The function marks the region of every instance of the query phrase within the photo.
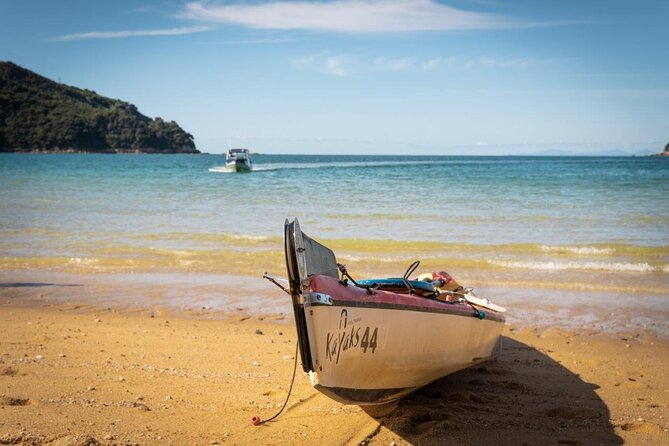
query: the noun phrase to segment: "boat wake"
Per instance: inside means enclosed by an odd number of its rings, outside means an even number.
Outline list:
[[[453,163],[448,161],[417,160],[415,161],[399,160],[397,161],[350,161],[328,162],[293,163],[271,163],[261,166],[266,170],[295,169],[311,169],[334,168],[363,168],[388,167],[414,165],[424,165],[447,164]]]
[[[226,169],[226,167],[224,166],[214,166],[216,167],[209,168],[208,171],[214,173],[234,173],[230,170]]]
[[[222,173],[226,174],[231,173],[238,173],[234,171],[227,169],[226,166],[216,166],[208,169],[209,172],[214,173]],[[263,166],[255,166],[249,171],[253,172],[264,171],[277,170],[274,168],[267,168]]]
[[[313,169],[336,168],[376,168],[405,166],[428,165],[432,166],[438,165],[460,164],[467,161],[457,160],[418,160],[414,161],[400,160],[395,161],[352,161],[330,162],[289,163],[269,163],[260,165],[255,164],[252,170],[255,172],[260,171],[294,170]],[[218,173],[227,173],[224,166],[217,166],[209,169],[209,172]]]

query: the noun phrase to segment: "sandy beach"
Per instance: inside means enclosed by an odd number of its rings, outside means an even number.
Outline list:
[[[669,446],[669,47],[666,36],[669,1],[383,0],[175,0],[68,1],[0,0],[0,446],[296,445],[301,446],[607,446],[630,445]]]
[[[286,397],[293,368],[296,336],[291,316],[276,314],[270,316],[241,314],[222,319],[208,320],[203,316],[138,308],[118,309],[60,303],[44,305],[18,306],[10,299],[21,284],[4,283],[0,313],[0,444],[60,445],[203,444],[421,444],[521,445],[548,444],[564,445],[667,444],[669,440],[669,386],[665,381],[669,358],[669,342],[637,330],[624,334],[506,327],[498,359],[442,379],[405,398],[393,413],[377,420],[357,406],[340,405],[315,391],[299,368],[288,407],[278,419],[258,427],[251,425],[251,417],[267,418],[278,410]]]

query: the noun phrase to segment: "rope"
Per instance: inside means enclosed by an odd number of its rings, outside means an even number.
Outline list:
[[[297,361],[298,351],[298,344],[296,341],[295,352],[295,358],[293,372],[290,385],[286,399],[283,404],[280,410],[275,414],[271,417],[265,420],[261,420],[257,415],[252,418],[252,425],[258,426],[270,422],[276,418],[282,413],[286,406],[291,395],[296,374]]]
[[[290,295],[290,291],[285,287],[278,282],[275,278],[271,276],[266,272],[265,272],[262,277],[262,278],[266,279],[281,289],[287,294]]]
[[[346,265],[342,264],[337,264],[339,270],[344,277],[350,280],[355,286],[366,289],[366,290],[369,295],[373,295],[374,293],[374,287],[372,286],[364,286],[357,283],[350,275],[347,271],[345,266]],[[345,279],[344,279],[339,282],[345,285],[346,283]]]
[[[404,285],[407,287],[409,294],[415,295],[416,293],[414,288],[408,280],[410,276],[417,268],[420,264],[420,261],[416,260],[418,261],[413,262],[408,268],[402,278]]]
[[[481,320],[485,319],[486,315],[486,313],[485,312],[481,310],[471,302],[463,296],[463,298],[465,302],[471,306],[474,311],[475,311],[474,316],[480,320]]]
[[[413,272],[417,269],[420,264],[420,261],[418,260],[416,261],[414,261],[408,268],[405,273],[403,277],[406,281],[407,280]]]

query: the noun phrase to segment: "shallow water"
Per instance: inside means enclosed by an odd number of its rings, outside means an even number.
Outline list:
[[[427,157],[383,156],[254,156],[255,171],[249,174],[223,173],[223,155],[66,155],[0,154],[3,194],[0,204],[0,271],[49,271],[82,274],[188,273],[255,276],[265,271],[284,274],[281,238],[285,218],[298,217],[304,231],[333,249],[355,277],[401,274],[414,259],[421,259],[425,270],[446,269],[467,285],[511,292],[507,300],[548,289],[588,299],[588,293],[619,293],[650,297],[669,297],[669,159],[651,158]]]

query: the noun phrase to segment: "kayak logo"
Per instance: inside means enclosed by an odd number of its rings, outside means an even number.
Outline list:
[[[347,325],[347,320],[348,312],[346,309],[342,309],[340,316],[339,330],[340,329],[346,329]],[[342,325],[342,320],[343,322],[343,328]]]
[[[362,353],[375,353],[377,347],[378,327],[374,327],[372,331],[370,326],[363,327],[356,325],[362,318],[349,319],[348,309],[341,309],[338,331],[334,332],[328,331],[326,337],[326,360],[338,364],[343,352],[346,352],[358,348],[362,349]]]

